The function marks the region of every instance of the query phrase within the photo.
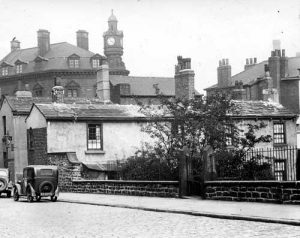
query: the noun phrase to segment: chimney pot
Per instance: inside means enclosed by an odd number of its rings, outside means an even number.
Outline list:
[[[254,60],[254,64],[258,63],[257,62],[257,58],[255,56]]]
[[[250,64],[249,63],[249,59],[247,57],[246,61],[246,65]]]
[[[229,59],[226,59],[226,65],[229,65]]]
[[[254,64],[253,63],[253,59],[251,57],[250,59],[250,65]]]
[[[285,49],[282,49],[282,57],[285,57]]]
[[[219,66],[222,66],[222,62],[223,61],[219,60]]]
[[[225,59],[222,59],[222,66],[226,65],[225,64]]]

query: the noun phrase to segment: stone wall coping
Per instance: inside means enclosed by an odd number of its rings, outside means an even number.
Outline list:
[[[246,180],[244,181],[226,180],[222,181],[223,180],[219,181],[205,181],[204,183],[207,185],[238,185],[236,184],[243,185],[254,185],[252,184],[264,185],[262,184],[270,185],[274,184],[279,185],[296,185],[300,184],[300,181],[282,181],[268,180],[250,181]]]
[[[146,181],[140,180],[142,181],[134,180],[87,180],[75,179],[71,181],[75,183],[89,182],[106,183],[112,183],[129,184],[160,184],[177,185],[180,183],[177,181]]]

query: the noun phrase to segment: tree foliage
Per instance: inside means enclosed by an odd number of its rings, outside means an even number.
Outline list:
[[[263,124],[253,125],[248,125],[248,131],[245,132],[238,128],[236,123],[233,119],[232,115],[238,115],[234,102],[223,96],[217,95],[207,97],[201,97],[189,100],[173,99],[167,99],[161,96],[161,104],[156,106],[150,105],[142,105],[142,112],[152,119],[141,129],[150,135],[154,143],[143,148],[124,165],[127,172],[127,176],[130,167],[132,170],[131,175],[126,177],[148,179],[153,180],[156,176],[151,176],[151,174],[157,174],[148,166],[159,159],[160,168],[168,167],[170,169],[161,169],[159,173],[159,179],[170,177],[170,179],[177,177],[173,175],[178,172],[178,161],[179,155],[185,151],[185,154],[193,164],[194,174],[199,174],[203,167],[203,153],[209,146],[215,152],[216,156],[226,152],[229,144],[233,144],[234,156],[225,167],[234,162],[237,155],[240,159],[250,148],[253,148],[256,143],[262,142],[266,142],[270,140],[270,136],[264,136],[256,137],[254,132],[265,126]],[[134,169],[134,162],[136,167],[145,165],[143,169]],[[133,174],[138,171],[144,176]],[[162,173],[162,170],[166,172],[166,174]]]

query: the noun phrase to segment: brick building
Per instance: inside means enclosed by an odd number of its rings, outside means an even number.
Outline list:
[[[232,76],[231,73],[231,66],[228,59],[219,60],[219,65],[217,69],[217,77],[218,83],[210,87],[205,89],[208,95],[218,92],[223,92],[233,99],[254,100],[265,100],[268,94],[267,90],[272,89],[274,95],[273,99],[296,113],[300,113],[300,97],[299,92],[300,88],[299,83],[299,79],[300,79],[298,70],[300,67],[300,56],[292,57],[287,57],[284,49],[280,50],[280,45],[278,41],[274,39],[273,46],[273,51],[268,59],[260,62],[255,58],[246,59],[246,63],[243,71]]]
[[[88,32],[81,30],[76,31],[77,46],[66,42],[54,43],[50,43],[50,32],[46,30],[38,30],[37,35],[37,46],[32,48],[22,49],[19,41],[14,38],[11,42],[11,52],[0,61],[0,86],[2,94],[12,96],[18,91],[25,89],[32,92],[33,97],[50,97],[52,88],[56,84],[65,87],[65,97],[83,97],[92,98],[97,96],[97,72],[102,64],[108,64],[109,68],[109,79],[110,101],[114,103],[123,104],[132,104],[139,100],[146,103],[155,103],[157,99],[157,94],[161,93],[168,97],[175,97],[175,77],[146,77],[128,76],[129,72],[126,68],[122,59],[123,51],[123,32],[118,29],[118,22],[116,16],[112,13],[108,20],[108,30],[104,32],[103,36],[104,40],[104,55],[89,51],[89,41]],[[192,94],[196,90],[192,88]],[[192,73],[189,77],[193,77]]]

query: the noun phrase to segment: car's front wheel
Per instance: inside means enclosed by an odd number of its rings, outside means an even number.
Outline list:
[[[14,201],[18,201],[19,199],[19,194],[17,188],[14,188],[13,195]]]

